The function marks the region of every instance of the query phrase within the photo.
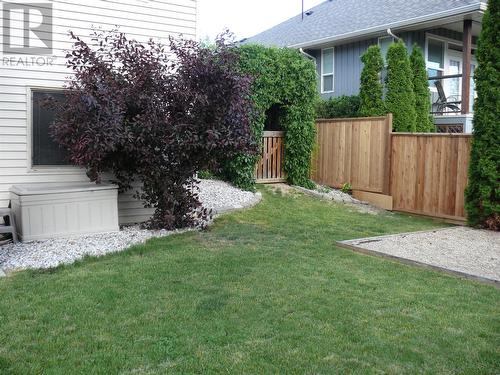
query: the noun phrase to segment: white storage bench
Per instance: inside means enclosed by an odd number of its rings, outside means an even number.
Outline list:
[[[15,185],[10,188],[11,207],[16,221],[18,235],[23,242],[29,241],[76,235],[119,231],[117,202],[118,186],[110,184],[76,183],[74,184],[43,184]]]

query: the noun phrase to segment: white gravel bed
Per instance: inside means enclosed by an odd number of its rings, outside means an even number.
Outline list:
[[[260,201],[261,197],[261,193],[254,193],[236,188],[225,182],[217,180],[201,180],[199,187],[200,187],[200,191],[198,192],[199,198],[205,208],[211,209],[216,213],[221,213],[234,210],[246,208],[252,206]]]
[[[119,232],[89,235],[13,244],[9,243],[0,247],[0,277],[4,276],[4,272],[23,269],[50,268],[63,264],[69,264],[88,256],[100,256],[111,253],[123,251],[133,245],[143,243],[152,237],[163,237],[185,231],[169,231],[163,230],[157,231],[142,229],[138,226],[123,227]],[[215,214],[253,206],[261,200],[261,194],[243,191],[221,181],[211,180],[201,180],[200,185],[199,198],[205,208],[212,209]]]
[[[0,267],[5,271],[32,268],[48,268],[55,267],[61,264],[69,264],[86,256],[101,256],[107,254],[121,251],[135,244],[142,243],[153,237],[161,237],[181,232],[179,231],[156,231],[140,229],[139,226],[123,227],[119,232],[104,233],[74,237],[62,238],[24,243],[10,244],[0,247]]]
[[[378,252],[446,269],[496,281],[500,281],[500,233],[463,227],[456,227],[448,229],[378,237],[345,241],[343,243]]]

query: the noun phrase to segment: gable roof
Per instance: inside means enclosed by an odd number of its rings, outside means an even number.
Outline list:
[[[323,42],[346,39],[351,36],[367,34],[371,32],[382,31],[390,27],[400,27],[481,10],[486,9],[486,0],[348,0],[328,0],[311,9],[302,21],[302,14],[300,14],[282,23],[243,41],[245,43],[253,43],[283,47],[304,47],[321,44]]]

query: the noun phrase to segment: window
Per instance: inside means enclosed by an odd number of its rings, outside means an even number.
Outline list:
[[[382,37],[378,38],[378,43],[380,47],[381,51],[382,57],[385,63],[387,57],[387,53],[390,45],[394,42],[394,38],[391,36],[385,36],[387,37]]]
[[[59,100],[64,98],[62,91],[32,91],[32,166],[54,166],[69,165],[66,158],[66,152],[54,141],[50,135],[49,129],[54,120],[54,113],[48,109],[43,107],[41,101],[49,95]]]
[[[445,42],[443,41],[431,39],[429,37],[427,47],[427,63],[428,73],[429,77],[442,76],[444,69],[444,64]]]
[[[329,93],[334,91],[334,48],[330,48],[322,50],[322,72],[321,77],[322,75],[321,89],[322,93]]]

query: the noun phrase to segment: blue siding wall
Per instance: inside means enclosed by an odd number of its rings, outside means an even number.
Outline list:
[[[376,38],[342,45],[335,46],[334,59],[334,93],[326,94],[321,94],[324,99],[335,96],[348,95],[355,95],[359,93],[359,87],[360,75],[362,68],[361,56],[370,45],[378,43]],[[321,73],[321,50],[307,51],[317,58],[317,68],[319,77]],[[318,79],[318,91],[320,91],[320,82]]]
[[[334,70],[334,93],[320,95],[325,99],[345,95],[357,95],[359,92],[359,84],[362,67],[361,56],[369,46],[378,43],[378,38],[373,38],[342,45],[335,45]],[[410,52],[414,43],[417,43],[425,51],[425,35],[428,33],[460,41],[462,41],[462,33],[442,28],[430,29],[397,33],[405,42]],[[321,71],[321,50],[308,50],[307,52],[317,59],[317,67],[318,77],[320,77]],[[320,93],[320,78],[318,80],[318,90]],[[476,43],[476,38],[473,38],[473,43]]]

